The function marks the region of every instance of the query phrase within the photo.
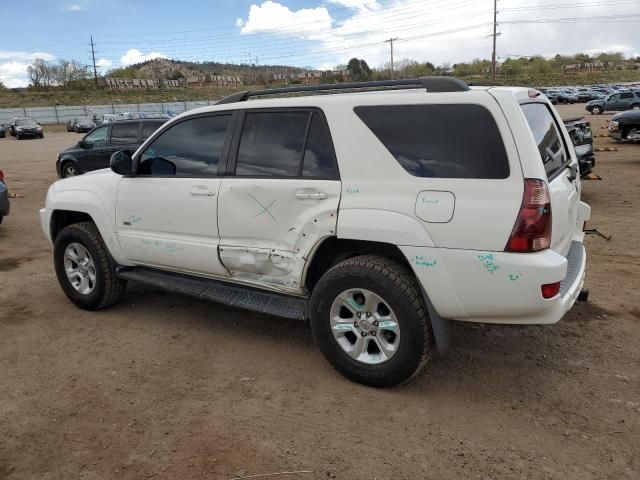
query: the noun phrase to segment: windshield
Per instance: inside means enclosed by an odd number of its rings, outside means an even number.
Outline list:
[[[91,119],[87,117],[81,117],[83,118],[78,118],[76,121],[79,123],[93,123],[92,119]]]
[[[22,126],[36,126],[38,125],[36,121],[35,123],[35,120],[29,118],[27,119],[21,119],[17,121],[17,125]]]

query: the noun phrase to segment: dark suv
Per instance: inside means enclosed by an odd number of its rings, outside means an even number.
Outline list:
[[[59,176],[64,178],[103,168],[108,168],[111,155],[118,150],[133,154],[142,143],[157,129],[164,123],[167,119],[138,119],[140,120],[120,121],[101,125],[95,128],[76,144],[68,148],[59,154],[56,164],[56,169]]]
[[[606,111],[623,111],[629,109],[640,109],[640,93],[635,91],[623,91],[621,92],[613,93],[602,99],[593,100],[587,103],[585,107],[587,111],[595,115],[603,113]]]

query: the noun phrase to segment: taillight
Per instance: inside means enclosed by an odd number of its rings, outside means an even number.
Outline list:
[[[504,251],[521,253],[539,251],[550,247],[552,223],[550,196],[548,188],[545,182],[539,179],[525,179],[523,201],[510,237]]]
[[[4,174],[2,170],[0,170],[0,181],[4,181]]]
[[[542,295],[546,300],[555,296],[559,293],[561,285],[560,281],[557,282],[549,284],[545,284],[541,286],[541,291]]]

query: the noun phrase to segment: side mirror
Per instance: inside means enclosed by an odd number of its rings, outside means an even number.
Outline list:
[[[86,149],[90,147],[88,143],[83,139],[82,139],[78,141],[78,146],[81,148]]]
[[[120,151],[116,151],[110,158],[110,167],[113,172],[120,175],[127,176],[132,175],[133,165],[132,159],[126,152]]]

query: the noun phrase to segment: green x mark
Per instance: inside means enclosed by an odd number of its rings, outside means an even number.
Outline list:
[[[267,206],[263,205],[259,200],[252,195],[248,194],[262,209],[261,211],[251,217],[256,217],[266,213],[275,221],[276,221],[276,219],[271,213],[269,210],[275,202],[275,200],[274,200]]]

